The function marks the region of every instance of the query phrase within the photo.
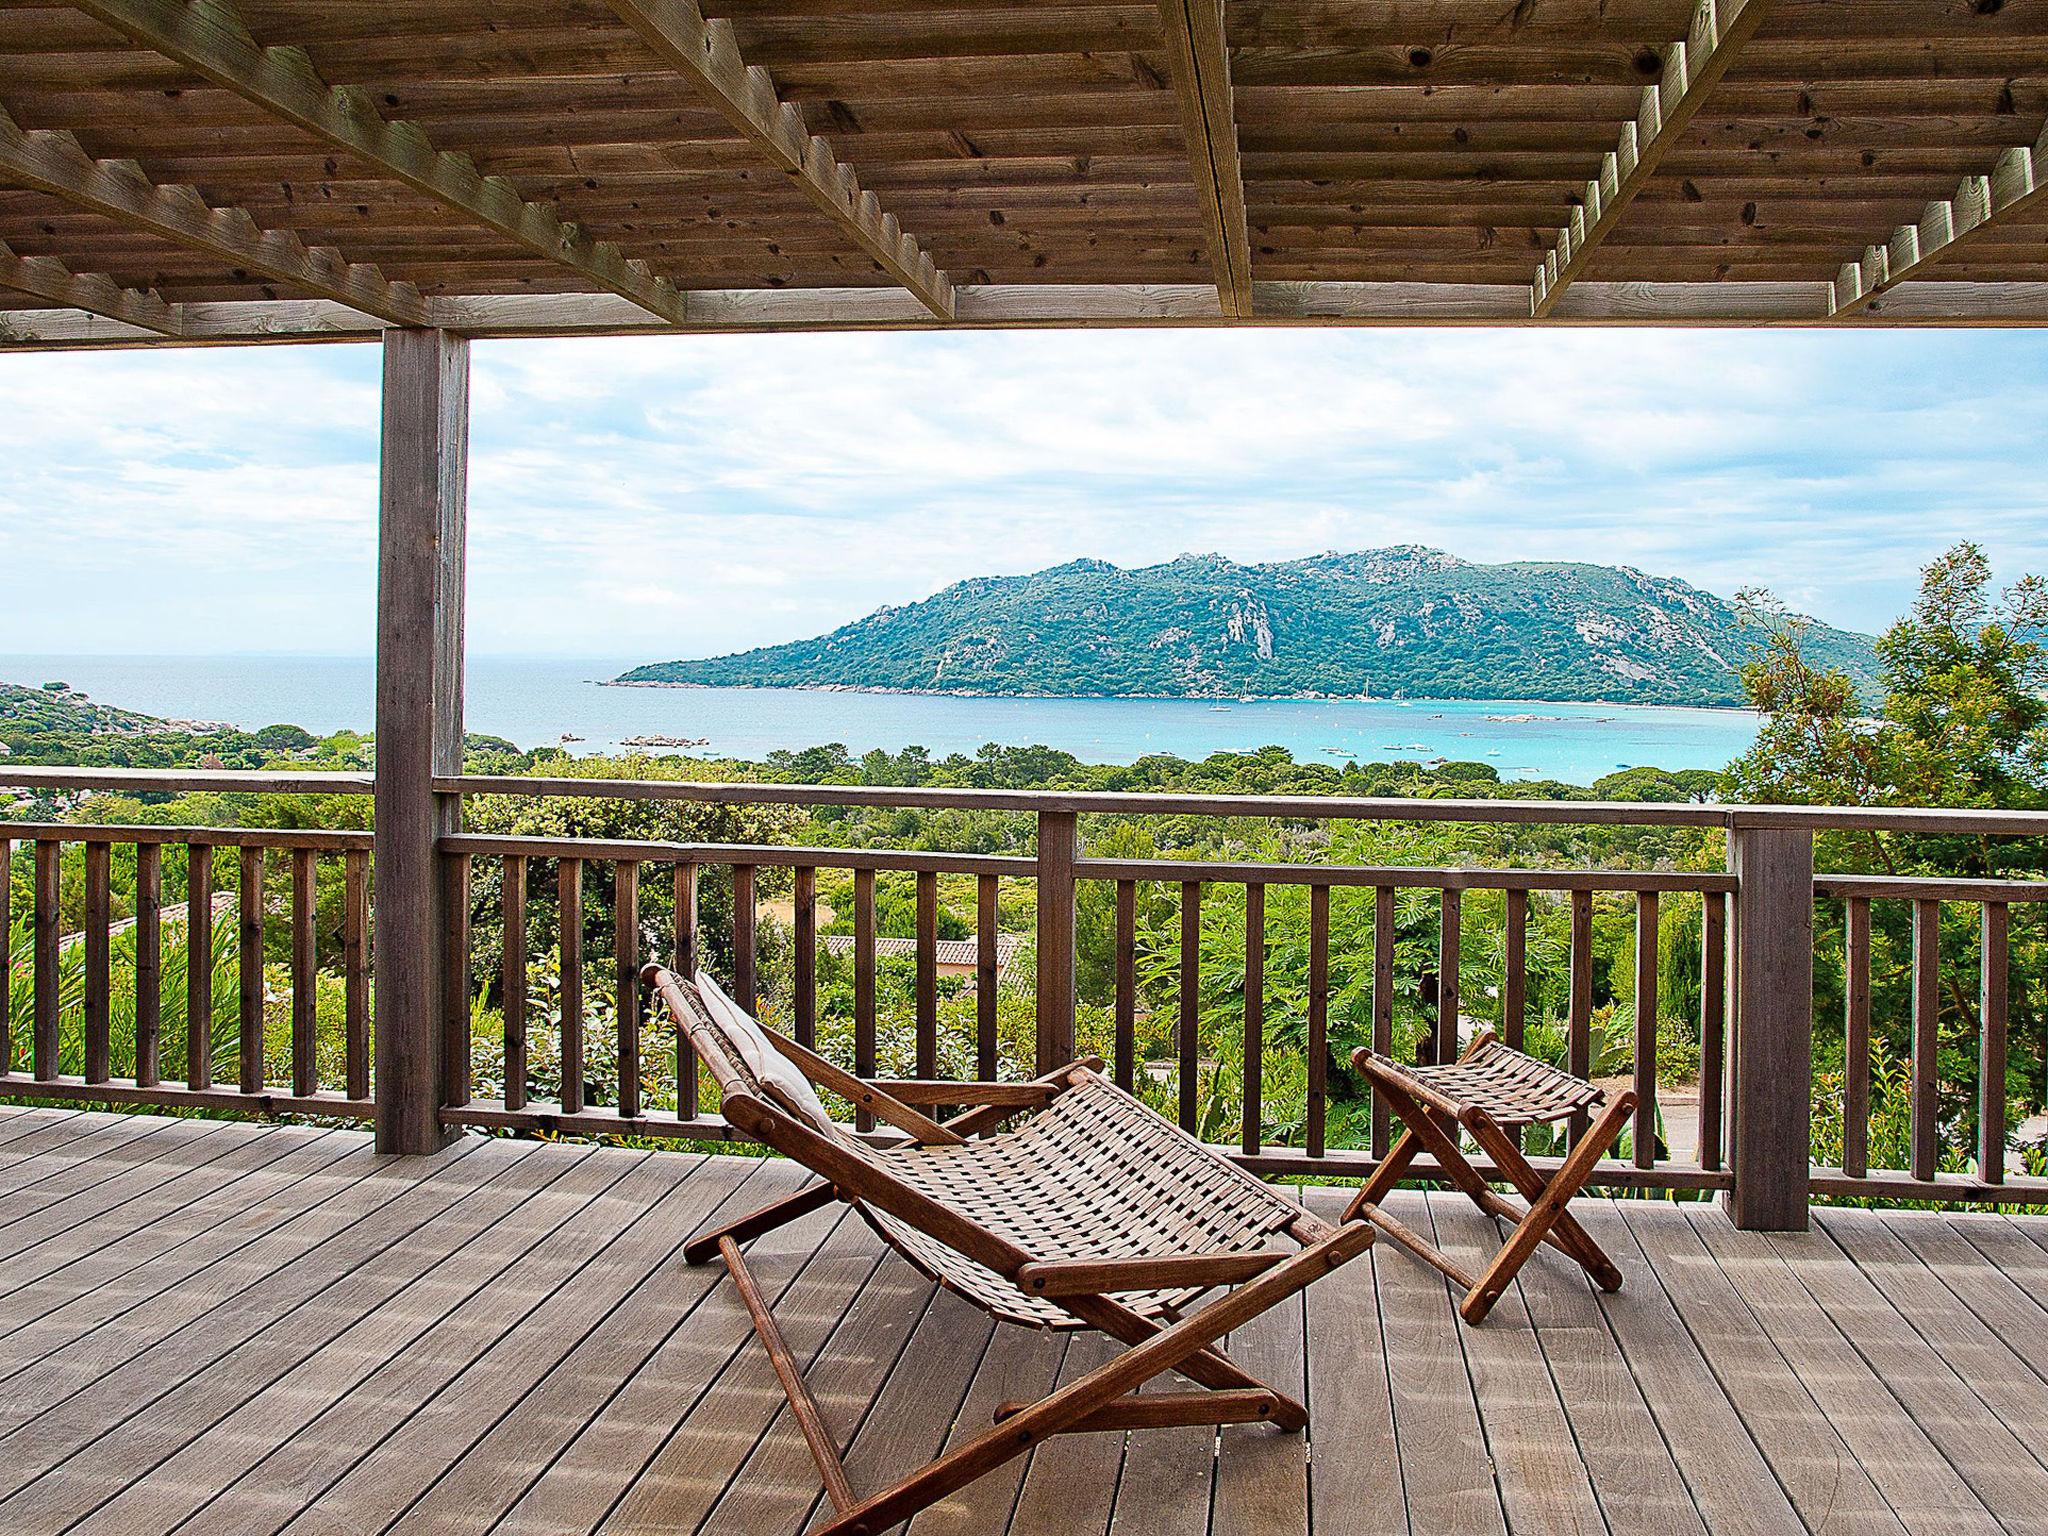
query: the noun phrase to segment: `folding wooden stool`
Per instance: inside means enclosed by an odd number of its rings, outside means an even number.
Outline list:
[[[1619,1270],[1566,1209],[1616,1140],[1638,1105],[1634,1091],[1620,1092],[1568,1149],[1563,1162],[1547,1182],[1522,1153],[1513,1130],[1585,1116],[1606,1101],[1605,1090],[1502,1044],[1490,1030],[1480,1032],[1455,1064],[1410,1067],[1365,1048],[1355,1051],[1353,1061],[1405,1125],[1405,1132],[1346,1210],[1346,1220],[1364,1217],[1466,1290],[1459,1312],[1470,1324],[1482,1321],[1538,1245],[1546,1241],[1579,1262],[1602,1289],[1613,1293],[1623,1284]],[[1443,1177],[1465,1192],[1484,1212],[1513,1225],[1505,1245],[1476,1279],[1467,1274],[1423,1236],[1378,1207],[1423,1150],[1434,1156]],[[1495,1191],[1459,1148],[1462,1128],[1528,1202],[1526,1210]]]

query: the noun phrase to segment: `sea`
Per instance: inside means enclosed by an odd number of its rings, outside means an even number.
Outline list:
[[[1206,700],[1099,698],[982,698],[815,690],[669,689],[600,685],[647,658],[516,659],[470,657],[466,677],[466,725],[529,748],[558,744],[577,754],[616,753],[634,737],[680,737],[702,746],[649,749],[758,760],[775,750],[841,742],[854,753],[919,745],[940,756],[974,752],[988,743],[1050,746],[1088,762],[1125,763],[1153,753],[1190,758],[1277,745],[1304,761],[1468,760],[1490,764],[1507,780],[1554,779],[1581,785],[1628,767],[1719,768],[1747,749],[1756,737],[1758,719],[1748,711],[1515,701]],[[373,665],[367,657],[0,655],[0,680],[32,685],[61,680],[106,704],[161,716],[225,722],[246,729],[290,722],[319,734],[371,728],[374,710]]]

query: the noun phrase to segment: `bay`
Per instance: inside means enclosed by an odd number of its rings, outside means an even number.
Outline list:
[[[577,754],[619,752],[630,737],[708,738],[700,755],[760,759],[772,750],[839,742],[855,753],[920,744],[938,755],[975,752],[986,743],[1051,746],[1089,762],[1128,762],[1158,752],[1196,760],[1214,752],[1282,746],[1304,761],[1470,760],[1490,764],[1506,779],[1555,779],[1582,785],[1625,767],[1720,768],[1753,743],[1758,721],[1749,711],[1494,701],[1401,701],[986,698],[793,690],[620,688],[598,685],[645,658],[524,659],[472,657],[465,678],[467,728],[532,748],[560,742]],[[163,716],[224,721],[246,729],[289,722],[319,733],[370,729],[374,713],[373,665],[367,657],[0,655],[0,680],[29,684],[63,680],[103,703]]]

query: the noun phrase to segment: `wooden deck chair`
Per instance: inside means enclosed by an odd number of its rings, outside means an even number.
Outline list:
[[[720,1085],[725,1117],[740,1131],[811,1169],[820,1182],[732,1223],[698,1235],[683,1251],[692,1264],[723,1258],[817,1463],[836,1518],[816,1529],[834,1536],[881,1533],[1057,1433],[1265,1421],[1290,1432],[1306,1426],[1304,1407],[1240,1369],[1215,1347],[1218,1340],[1366,1249],[1374,1229],[1363,1221],[1333,1226],[1217,1155],[1099,1075],[1100,1061],[1084,1060],[1030,1083],[880,1084],[859,1079],[756,1021],[700,973],[693,984],[652,965],[645,974]],[[1129,1347],[1116,1358],[1034,1402],[1001,1404],[992,1426],[882,1491],[862,1498],[849,1487],[839,1450],[742,1256],[741,1243],[837,1199],[850,1203],[893,1248],[929,1277],[1004,1321],[1033,1327],[1097,1329]],[[903,1135],[893,1146],[858,1137],[829,1118],[815,1090],[838,1094]],[[1203,1389],[1135,1395],[1144,1382],[1174,1370]],[[940,1124],[911,1101],[979,1106]],[[1231,1288],[1194,1312],[1186,1308],[1207,1290]]]
[[[1489,1030],[1479,1032],[1456,1063],[1410,1067],[1365,1048],[1354,1051],[1353,1064],[1374,1086],[1406,1127],[1402,1136],[1345,1211],[1346,1221],[1363,1216],[1465,1290],[1459,1310],[1468,1323],[1481,1323],[1534,1250],[1546,1241],[1576,1260],[1606,1292],[1620,1289],[1622,1274],[1566,1209],[1634,1113],[1638,1099],[1631,1090],[1618,1094],[1568,1149],[1561,1165],[1546,1182],[1524,1155],[1512,1131],[1529,1125],[1580,1119],[1605,1101],[1603,1089],[1507,1046]],[[1425,1149],[1435,1158],[1444,1178],[1466,1193],[1484,1212],[1511,1224],[1508,1240],[1479,1276],[1470,1276],[1427,1239],[1381,1209],[1379,1203]],[[1460,1149],[1460,1130],[1467,1133],[1527,1202],[1523,1208],[1493,1190]]]

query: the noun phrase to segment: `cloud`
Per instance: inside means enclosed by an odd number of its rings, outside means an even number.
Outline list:
[[[1876,628],[1909,598],[1918,565],[1958,537],[1982,539],[2004,575],[2048,566],[2041,451],[2011,424],[2042,417],[2048,374],[2025,333],[1306,331],[1300,330],[713,337],[483,343],[475,349],[470,634],[474,650],[645,659],[727,650],[806,634],[977,573],[1019,571],[1085,555],[1141,564],[1195,549],[1262,561],[1395,542],[1434,543],[1474,559],[1621,560],[1724,591],[1762,580],[1831,621]],[[378,361],[374,348],[340,347],[0,358],[0,547],[10,601],[0,607],[0,650],[368,650],[373,632]]]

